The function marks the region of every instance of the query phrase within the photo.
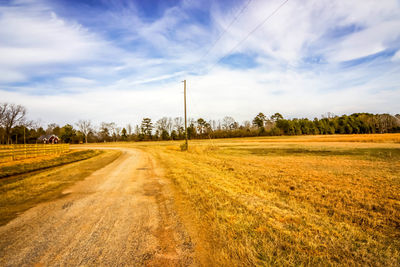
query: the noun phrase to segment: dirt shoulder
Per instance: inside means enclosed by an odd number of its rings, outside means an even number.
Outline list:
[[[114,265],[180,266],[197,265],[194,256],[193,246],[190,238],[186,233],[173,208],[173,199],[168,183],[160,174],[160,170],[150,156],[138,150],[130,149],[121,149],[122,155],[116,160],[64,191],[65,197],[36,206],[4,226],[0,227],[0,265],[16,266],[41,264],[48,265]]]
[[[120,151],[109,151],[102,153],[93,150],[88,153],[80,153],[78,150],[78,155],[74,155],[61,160],[57,159],[53,162],[41,162],[41,166],[29,166],[33,168],[42,168],[44,165],[53,163],[65,165],[57,167],[52,166],[51,168],[44,170],[43,169],[0,179],[0,226],[5,224],[16,217],[23,212],[35,206],[40,203],[57,199],[57,198],[64,197],[63,190],[69,187],[76,182],[82,180],[97,170],[107,165],[120,156]],[[98,155],[94,157],[86,160],[81,157]],[[79,160],[79,162],[64,164],[66,162],[70,161],[71,159],[75,161]],[[20,167],[18,171],[22,171]]]

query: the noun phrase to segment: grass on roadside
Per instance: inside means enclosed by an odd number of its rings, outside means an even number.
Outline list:
[[[58,198],[63,196],[62,191],[69,186],[76,182],[85,178],[95,171],[105,166],[115,160],[122,153],[118,151],[93,151],[81,151],[65,155],[70,159],[82,159],[78,162],[73,163],[43,171],[39,173],[28,173],[21,175],[0,179],[0,225],[3,225],[16,217],[20,213],[40,203]],[[58,159],[57,162],[62,162],[67,163],[62,159]],[[82,161],[83,158],[93,157]]]
[[[73,151],[66,154],[53,157],[45,157],[20,161],[10,162],[0,164],[0,178],[7,177],[44,169],[55,167],[74,162],[90,158],[99,155],[101,152],[97,150],[83,150],[81,151]]]
[[[214,264],[223,266],[256,265],[357,265],[394,266],[400,264],[400,150],[398,144],[318,143],[294,142],[271,144],[260,138],[192,142],[188,152],[180,152],[178,143],[145,143],[135,145],[154,155],[164,167],[166,176],[174,182],[178,193],[176,199],[181,199],[181,214],[187,217],[199,233],[200,242],[206,247],[204,257]],[[377,142],[385,140],[383,135]]]

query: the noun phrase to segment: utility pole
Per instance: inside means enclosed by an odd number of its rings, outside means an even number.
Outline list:
[[[188,141],[187,124],[187,119],[186,102],[186,80],[183,81],[184,85],[184,111],[185,127],[185,140],[186,150],[188,150]]]

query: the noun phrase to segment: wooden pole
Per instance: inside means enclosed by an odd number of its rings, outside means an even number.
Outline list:
[[[186,102],[186,80],[182,81],[184,82],[184,109],[185,125],[185,137],[186,151],[188,148],[188,141],[187,124],[187,119]]]

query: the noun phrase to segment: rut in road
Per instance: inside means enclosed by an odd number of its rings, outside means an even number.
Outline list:
[[[159,173],[152,158],[143,152],[131,149],[120,149],[124,152],[117,160],[92,174],[83,181],[79,182],[65,192],[67,196],[51,202],[41,204],[27,211],[6,225],[0,228],[0,266],[47,265],[110,265],[114,266],[127,265],[136,266],[140,265],[151,266],[180,266],[197,265],[195,260],[192,242],[181,223],[173,208],[173,198],[168,184]]]

